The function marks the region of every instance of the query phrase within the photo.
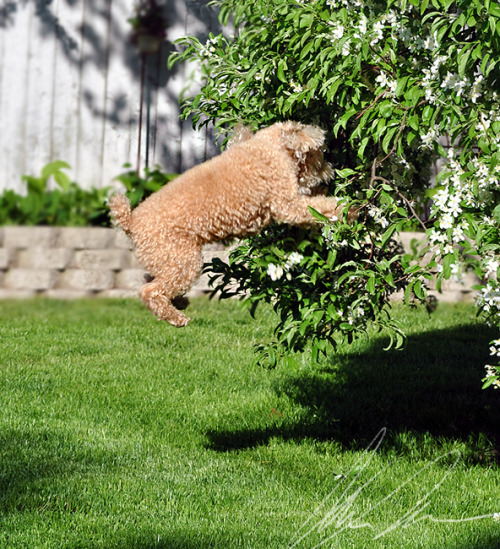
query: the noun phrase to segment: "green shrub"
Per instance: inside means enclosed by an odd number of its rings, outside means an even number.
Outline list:
[[[20,194],[8,189],[0,195],[0,225],[24,225],[33,226],[37,225],[60,226],[111,226],[107,201],[112,187],[84,189],[70,179],[65,170],[70,169],[68,163],[57,160],[44,166],[39,177],[23,175],[23,180],[26,184],[26,194]],[[144,177],[131,170],[116,177],[124,186],[133,206],[174,178],[174,175],[163,173],[159,167],[152,169],[146,169]],[[49,182],[52,179],[57,187],[49,191]]]
[[[115,178],[122,183],[126,189],[126,193],[131,203],[131,207],[135,208],[140,202],[175,178],[178,174],[171,174],[165,173],[158,165],[152,169],[146,168],[144,176],[140,176],[135,170],[129,170]]]
[[[321,230],[304,234],[291,229],[273,228],[266,235],[251,240],[245,253],[238,251],[232,255],[233,280],[219,263],[211,271],[223,275],[223,289],[230,283],[241,289],[240,295],[254,303],[261,297],[272,301],[279,316],[275,343],[269,348],[268,359],[310,346],[315,356],[328,350],[334,332],[352,338],[374,322],[387,326],[387,294],[403,286],[407,302],[426,299],[426,281],[437,268],[439,281],[459,276],[470,267],[485,281],[480,287],[479,310],[488,321],[500,326],[500,224],[499,187],[500,151],[499,63],[500,55],[500,9],[497,2],[474,0],[383,0],[217,0],[223,24],[233,21],[235,36],[211,35],[205,44],[193,36],[177,42],[184,49],[173,54],[170,62],[195,61],[201,64],[203,75],[201,91],[184,103],[184,117],[192,116],[197,126],[212,123],[224,135],[240,121],[255,128],[288,118],[319,125],[329,132],[328,155],[337,172],[329,192],[360,212],[352,227],[323,220]],[[431,248],[419,252],[416,263],[395,250],[392,236],[415,221],[427,233]],[[429,188],[429,167],[442,156],[448,162],[434,190]],[[304,256],[293,270],[286,271],[287,254],[296,252]],[[500,367],[489,366],[487,383],[498,380]],[[430,219],[420,215],[429,198],[434,199]],[[418,262],[427,250],[433,257],[426,266]],[[447,151],[439,139],[446,134],[450,142]],[[399,330],[393,325],[394,343],[400,343]],[[354,319],[352,307],[364,312]]]

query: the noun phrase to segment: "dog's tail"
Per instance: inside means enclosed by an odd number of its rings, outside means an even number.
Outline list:
[[[127,197],[122,194],[114,194],[109,201],[109,206],[112,220],[114,225],[120,226],[126,234],[130,234],[132,230],[132,212],[130,203]]]

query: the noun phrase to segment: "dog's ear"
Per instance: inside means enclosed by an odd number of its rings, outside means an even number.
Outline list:
[[[316,150],[320,150],[325,141],[325,133],[320,127],[309,125],[305,125],[295,122],[285,122],[282,126],[282,135],[284,142],[286,148],[295,153],[298,157],[311,151]]]

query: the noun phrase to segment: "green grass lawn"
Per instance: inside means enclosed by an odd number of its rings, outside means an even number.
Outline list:
[[[473,306],[440,306],[430,318],[424,310],[397,309],[397,315],[410,337],[404,351],[383,352],[384,336],[377,334],[331,355],[323,364],[314,366],[301,357],[295,366],[266,370],[254,365],[253,344],[267,341],[272,335],[272,312],[264,309],[254,322],[235,302],[211,302],[196,299],[188,312],[195,320],[185,329],[176,329],[157,321],[137,301],[0,301],[0,548],[18,548],[281,548],[292,547],[489,549],[500,548],[500,521],[493,520],[492,513],[500,513],[500,391],[480,389],[490,342],[497,334],[476,322]]]

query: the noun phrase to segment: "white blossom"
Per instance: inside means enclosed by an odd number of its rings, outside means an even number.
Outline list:
[[[474,82],[470,93],[471,102],[476,103],[482,94],[481,87],[482,87],[483,77],[482,75],[479,75]]]
[[[441,228],[445,230],[453,227],[453,216],[449,213],[445,213],[441,218],[439,224],[440,222],[440,228]]]
[[[432,148],[434,143],[436,140],[438,136],[436,131],[435,130],[431,128],[427,133],[422,135],[421,137],[422,145],[424,148]]]
[[[274,281],[281,279],[284,273],[284,269],[280,266],[273,263],[269,263],[268,265],[267,272],[268,276]]]
[[[397,84],[397,82],[398,81],[389,79],[386,74],[382,71],[381,71],[380,75],[376,77],[376,81],[379,85],[379,86],[383,88],[387,88],[388,92],[388,95],[393,96],[395,92]]]
[[[337,22],[333,25],[332,32],[332,36],[334,40],[339,40],[343,37],[345,29],[344,28],[341,24]]]
[[[491,274],[495,274],[499,268],[500,264],[498,260],[493,258],[489,258],[485,266],[485,277],[487,277]]]
[[[285,270],[289,270],[294,266],[300,264],[303,259],[303,255],[302,255],[297,252],[292,252],[288,257],[286,261],[284,266]]]

